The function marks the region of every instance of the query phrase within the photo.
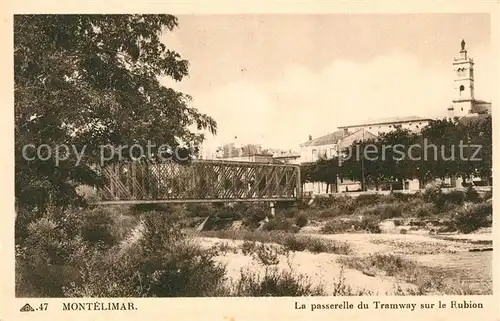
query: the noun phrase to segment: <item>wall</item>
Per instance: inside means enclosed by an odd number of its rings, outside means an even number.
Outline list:
[[[330,144],[326,145],[301,147],[301,153],[300,162],[314,162],[318,160],[318,156],[322,152],[326,152],[326,156],[329,158],[337,155],[337,144]],[[315,157],[313,154],[313,150],[316,150]]]

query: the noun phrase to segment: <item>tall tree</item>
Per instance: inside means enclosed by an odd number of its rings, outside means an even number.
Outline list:
[[[183,144],[198,145],[204,138],[202,134],[193,132],[192,128],[207,129],[215,134],[216,124],[213,119],[190,106],[191,96],[160,85],[159,77],[168,76],[179,82],[188,74],[188,62],[177,53],[169,49],[159,40],[162,32],[171,31],[178,26],[177,18],[170,15],[15,15],[14,20],[15,139],[16,181],[16,201],[23,206],[32,206],[43,211],[47,204],[65,205],[78,199],[74,187],[78,184],[98,184],[102,181],[93,168],[94,164],[99,163],[100,151],[98,147],[107,144],[115,146],[139,144],[144,147],[149,140],[155,145],[168,144],[174,149]],[[57,164],[53,157],[44,161],[34,155],[34,149],[24,149],[30,143],[37,147],[42,144],[75,146],[80,151],[85,147],[85,158],[79,162],[74,152],[63,151],[69,157]],[[40,150],[43,158],[49,156],[47,150]]]

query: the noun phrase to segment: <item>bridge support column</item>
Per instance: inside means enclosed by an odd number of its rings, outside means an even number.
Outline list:
[[[276,216],[275,215],[275,211],[274,202],[270,202],[271,216],[272,217]]]

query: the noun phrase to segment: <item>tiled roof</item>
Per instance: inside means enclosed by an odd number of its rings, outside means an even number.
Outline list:
[[[340,130],[335,132],[313,139],[305,142],[299,145],[302,147],[315,146],[317,146],[335,144],[344,136],[345,136],[344,130]]]
[[[402,117],[396,117],[384,118],[369,120],[365,121],[365,122],[352,125],[337,127],[339,128],[343,128],[361,126],[375,125],[382,124],[387,124],[400,123],[412,121],[431,120],[433,120],[427,117],[411,116],[406,116]]]

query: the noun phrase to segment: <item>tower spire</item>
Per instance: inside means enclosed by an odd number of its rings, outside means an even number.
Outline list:
[[[462,39],[461,44],[461,51],[465,51],[465,46],[466,44],[464,39]]]

